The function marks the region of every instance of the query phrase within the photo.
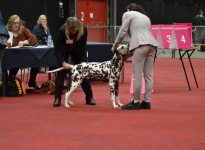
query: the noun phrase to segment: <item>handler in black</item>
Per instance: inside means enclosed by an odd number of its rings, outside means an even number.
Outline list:
[[[57,72],[57,75],[55,83],[56,83],[55,98],[55,100],[53,106],[56,107],[61,105],[61,96],[64,84],[64,80],[66,74],[70,68],[70,64],[66,63],[70,55],[74,64],[78,64],[86,61],[87,60],[86,56],[86,52],[87,32],[87,28],[84,26],[82,24],[77,18],[73,17],[69,17],[68,19],[67,17],[66,23],[61,26],[57,34],[56,40],[55,40],[54,44],[54,48],[55,54],[57,58],[58,63],[58,67],[62,67],[63,66],[65,70],[64,70]],[[90,105],[94,105],[96,104],[94,100],[93,99],[93,95],[91,87],[88,79],[84,79],[82,82],[82,88],[86,96],[85,98],[86,100],[86,104]]]

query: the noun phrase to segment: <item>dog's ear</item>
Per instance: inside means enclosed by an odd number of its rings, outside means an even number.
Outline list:
[[[114,53],[118,53],[117,54],[120,52],[116,49],[115,48]]]
[[[128,45],[127,43],[126,48],[129,48],[129,44]]]

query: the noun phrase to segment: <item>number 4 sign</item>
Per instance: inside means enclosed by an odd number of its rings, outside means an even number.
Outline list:
[[[189,34],[188,30],[188,26],[184,25],[174,25],[172,31],[170,43],[169,48],[180,49],[192,48],[191,47],[191,43]]]

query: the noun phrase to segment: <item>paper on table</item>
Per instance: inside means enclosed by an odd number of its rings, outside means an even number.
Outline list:
[[[48,48],[48,46],[46,45],[40,45],[36,47],[34,48]]]
[[[9,31],[8,32],[10,36],[8,40],[8,43],[11,43],[12,46],[13,38],[13,33]]]
[[[18,46],[12,46],[14,47],[10,47],[13,48],[21,48]]]

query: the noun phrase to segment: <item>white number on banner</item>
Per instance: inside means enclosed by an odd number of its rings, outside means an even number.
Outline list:
[[[166,41],[170,43],[170,37],[171,39],[170,35],[168,35],[166,36],[168,40]]]
[[[82,18],[81,16],[81,21],[84,21],[84,12],[81,12]]]
[[[181,41],[185,43],[186,41],[185,36],[184,38],[184,34],[181,38]]]

